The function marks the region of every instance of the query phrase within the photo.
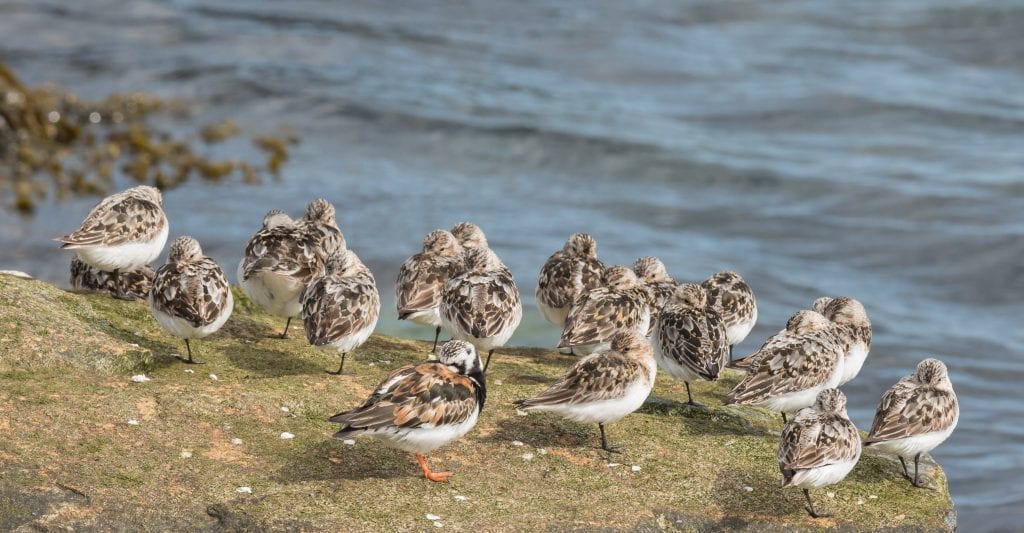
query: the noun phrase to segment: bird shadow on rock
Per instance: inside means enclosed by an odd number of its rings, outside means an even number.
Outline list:
[[[711,490],[715,495],[714,500],[719,506],[723,514],[738,520],[737,516],[759,515],[767,518],[783,515],[806,516],[802,492],[798,489],[781,487],[781,476],[776,469],[772,470],[756,467],[751,469],[723,468],[713,482]],[[739,528],[755,525],[747,522],[733,525]]]
[[[513,441],[519,441],[534,447],[562,447],[566,448],[593,447],[597,450],[600,439],[597,424],[583,424],[570,421],[556,415],[548,413],[531,413],[530,415],[505,418],[498,422],[495,430],[484,439],[496,443],[509,444]]]
[[[680,419],[689,431],[696,433],[708,433],[718,435],[764,435],[769,429],[765,426],[751,421],[749,416],[735,412],[731,409],[723,406],[705,404],[701,405],[692,405],[682,402],[651,395],[637,412],[673,417]]]
[[[354,480],[372,478],[394,478],[415,477],[419,471],[410,454],[384,446],[370,439],[357,439],[355,445],[347,445],[336,439],[327,439],[297,450],[285,461],[285,465],[273,475],[274,481],[287,484],[311,481]]]
[[[319,364],[288,352],[268,348],[264,349],[256,348],[252,351],[233,350],[227,347],[223,353],[233,366],[257,374],[261,377],[278,377],[292,375],[300,375],[321,374],[328,369],[329,364]]]

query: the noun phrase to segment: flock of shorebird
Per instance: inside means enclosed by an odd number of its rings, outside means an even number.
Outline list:
[[[687,403],[694,405],[689,382],[717,379],[725,366],[747,372],[722,403],[761,406],[781,412],[784,424],[777,456],[784,486],[802,487],[810,515],[820,517],[807,490],[838,483],[851,471],[861,455],[862,437],[847,415],[845,395],[837,388],[857,376],[871,347],[871,325],[863,304],[849,297],[818,298],[809,310],[800,310],[754,353],[733,361],[731,348],[746,338],[758,318],[752,289],[734,272],[719,272],[700,284],[675,282],[657,257],[640,257],[633,267],[605,266],[597,257],[596,241],[587,234],[574,234],[541,268],[536,296],[538,310],[549,322],[563,328],[558,350],[581,356],[558,381],[536,396],[516,402],[518,408],[551,411],[575,421],[599,424],[602,449],[615,453],[618,447],[608,443],[605,427],[638,409],[650,394],[659,368],[686,385]],[[450,473],[431,471],[422,455],[463,436],[473,428],[486,401],[486,373],[493,351],[506,343],[522,319],[521,297],[514,278],[476,225],[464,221],[448,231],[432,230],[423,241],[423,249],[402,264],[396,285],[398,318],[435,328],[434,353],[442,327],[452,336],[432,360],[392,371],[362,405],[329,418],[342,426],[336,437],[367,435],[415,455],[427,479],[444,482]],[[227,276],[192,237],[178,237],[171,244],[167,262],[155,271],[146,266],[160,255],[169,233],[159,190],[140,185],[108,197],[95,206],[77,230],[56,240],[77,254],[70,265],[75,289],[110,291],[117,298],[147,299],[154,318],[168,333],[186,340],[187,363],[195,363],[190,342],[218,331],[232,313],[233,299]],[[237,270],[238,282],[248,297],[272,315],[287,319],[281,338],[286,337],[291,319],[301,315],[308,343],[340,353],[339,375],[344,369],[345,356],[365,342],[376,327],[382,302],[372,273],[348,247],[328,200],[311,201],[303,217],[294,220],[281,211],[270,211],[248,244]],[[919,456],[941,444],[956,427],[960,409],[943,362],[927,358],[883,395],[864,446],[873,446],[896,454],[913,486],[925,486],[918,476]],[[904,459],[912,457],[915,467],[912,477]]]

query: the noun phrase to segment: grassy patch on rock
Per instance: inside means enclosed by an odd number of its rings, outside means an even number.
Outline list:
[[[781,422],[776,414],[757,409],[723,407],[720,400],[740,376],[730,372],[720,382],[694,384],[695,399],[708,407],[686,407],[684,387],[662,374],[646,407],[609,428],[611,440],[626,444],[625,453],[609,457],[597,449],[597,428],[542,414],[518,416],[511,401],[540,391],[574,360],[546,349],[500,349],[488,375],[488,403],[475,431],[428,457],[433,468],[455,473],[447,485],[424,480],[411,456],[362,439],[351,445],[330,438],[334,428],[325,418],[360,402],[390,369],[426,358],[429,343],[376,335],[346,361],[347,376],[328,376],[338,358],[308,346],[297,325],[286,340],[275,339],[284,322],[261,314],[236,290],[236,312],[221,332],[192,346],[201,365],[184,366],[174,358],[185,346],[162,332],[143,303],[67,293],[48,284],[0,275],[0,502],[0,527],[156,529],[434,529],[433,514],[444,528],[460,530],[597,528],[703,530],[710,528],[791,530],[904,528],[926,530],[951,530],[952,505],[942,470],[929,459],[923,464],[936,490],[914,489],[900,476],[896,459],[867,452],[845,482],[813,494],[833,518],[814,520],[805,514],[800,490],[780,488],[775,453]],[[145,372],[152,381],[133,384],[129,374]]]

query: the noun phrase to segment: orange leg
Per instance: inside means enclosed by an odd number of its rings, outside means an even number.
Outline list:
[[[427,464],[424,456],[420,453],[415,453],[416,457],[425,477],[430,480],[436,482],[447,482],[448,478],[451,474],[448,472],[432,472]]]

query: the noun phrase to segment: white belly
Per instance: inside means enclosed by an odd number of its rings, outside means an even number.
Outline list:
[[[522,309],[521,305],[512,310],[513,314],[512,318],[503,329],[493,336],[480,338],[474,337],[468,332],[463,331],[457,324],[447,320],[442,312],[442,325],[454,339],[463,340],[469,342],[474,345],[478,352],[485,353],[495,348],[503,346],[511,337],[520,323],[522,318]]]
[[[645,402],[651,391],[652,386],[642,381],[631,385],[622,396],[618,398],[578,404],[560,404],[531,407],[533,409],[553,412],[571,420],[583,423],[611,423],[619,420],[638,409]]]
[[[570,308],[570,306],[558,307],[551,307],[543,303],[538,299],[536,301],[536,305],[541,315],[549,322],[555,325],[563,328]]]
[[[736,345],[743,341],[749,334],[755,326],[757,318],[757,310],[755,306],[753,314],[750,320],[738,323],[731,326],[726,329],[726,334],[728,345]]]
[[[377,439],[390,446],[412,453],[428,453],[446,444],[462,437],[474,427],[478,419],[479,411],[475,409],[467,420],[459,424],[435,426],[425,426],[407,429],[392,428],[362,434]]]
[[[947,439],[956,427],[956,419],[947,430],[927,433],[920,435],[871,444],[870,447],[886,452],[905,457],[912,457],[919,453],[926,453],[931,451]]]
[[[820,467],[800,470],[795,473],[789,486],[793,486],[805,489],[819,488],[835,484],[843,480],[854,467],[859,459],[860,454],[858,450],[857,457],[852,460],[836,463]]]
[[[233,308],[233,295],[228,291],[228,296],[227,303],[222,313],[211,323],[204,326],[196,327],[186,320],[166,313],[153,306],[150,298],[150,308],[154,317],[163,328],[171,334],[176,337],[188,339],[199,339],[204,338],[217,331],[221,328],[231,315]]]
[[[244,258],[239,264],[237,271],[237,278],[241,287],[248,297],[268,313],[272,315],[285,318],[296,317],[301,313],[301,306],[300,297],[306,285],[295,278],[270,272],[255,272],[248,279],[244,279],[242,274],[244,270]]]
[[[435,308],[414,312],[405,319],[414,323],[427,326],[441,326],[441,319],[439,310],[436,306]]]
[[[858,375],[868,355],[868,346],[863,342],[856,342],[849,347],[844,359],[844,366],[843,375],[839,383],[841,385],[848,382]]]
[[[653,344],[655,357],[658,366],[670,376],[674,379],[686,382],[692,382],[705,379],[692,371],[687,367],[677,362],[674,358],[667,356],[663,353],[662,348],[657,336],[655,334]]]
[[[776,396],[754,405],[759,405],[775,411],[786,412],[794,412],[805,407],[809,407],[814,404],[817,394],[825,389],[838,387],[840,379],[842,375],[844,366],[843,357],[839,357],[834,368],[832,373],[827,381],[821,384],[801,391],[797,391]]]
[[[161,253],[168,237],[168,225],[165,220],[162,230],[152,241],[130,243],[112,246],[98,245],[91,246],[69,247],[75,251],[83,262],[95,268],[105,271],[133,271],[153,262]]]
[[[370,337],[376,326],[377,320],[375,319],[371,324],[364,328],[345,336],[321,348],[333,348],[340,354],[351,352],[363,344]]]

